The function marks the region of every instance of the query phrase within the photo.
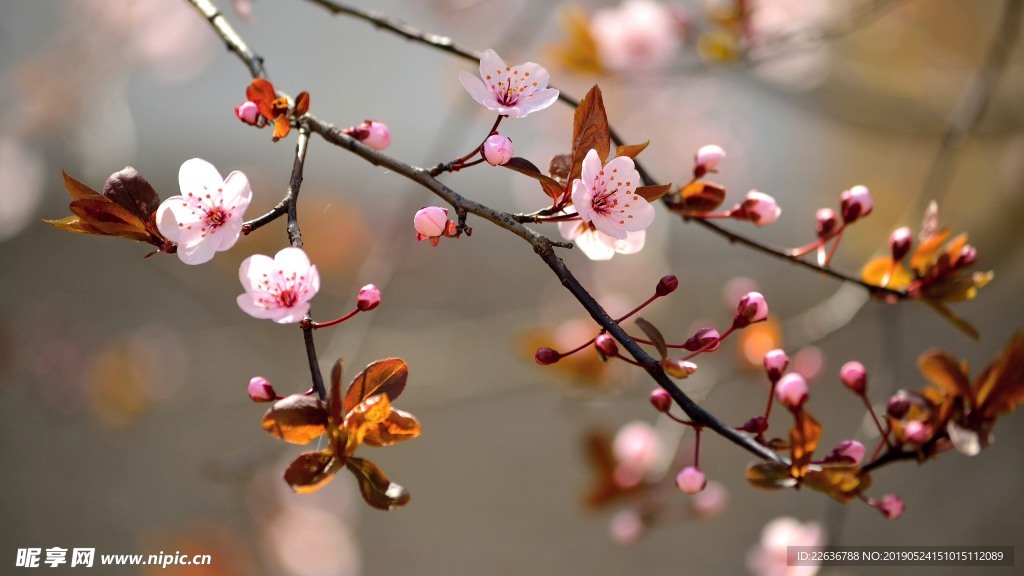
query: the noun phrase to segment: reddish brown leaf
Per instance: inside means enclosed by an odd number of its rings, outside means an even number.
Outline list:
[[[291,463],[284,473],[284,481],[297,493],[304,494],[314,492],[330,481],[343,465],[343,461],[328,451],[301,454]]]
[[[660,330],[652,324],[641,317],[638,317],[635,322],[653,343],[660,355],[662,360],[668,357],[668,351],[666,342]]]
[[[309,109],[310,99],[308,92],[302,90],[296,97],[294,110],[295,116],[301,116],[307,113]]]
[[[801,485],[826,494],[845,505],[870,487],[871,481],[870,474],[862,473],[859,467],[850,465],[824,465],[819,468],[815,467],[807,472],[802,479]]]
[[[920,241],[910,261],[910,267],[922,276],[926,270],[936,259],[939,251],[951,231],[947,228],[935,232],[926,238]]]
[[[564,187],[568,184],[568,178],[571,167],[571,161],[572,159],[570,154],[560,154],[552,157],[549,163],[548,174]]]
[[[1002,414],[1013,410],[1024,401],[1024,333],[1017,332],[1013,337],[997,360],[991,364],[979,378],[975,390],[976,407],[983,419],[994,419]]]
[[[126,209],[137,217],[139,221],[146,223],[154,216],[160,204],[160,198],[152,187],[134,168],[129,166],[111,175],[104,184],[103,195]]]
[[[376,394],[364,400],[354,408],[346,414],[342,425],[347,435],[347,442],[344,452],[347,456],[353,454],[358,447],[363,441],[368,431],[375,428],[387,419],[392,410],[387,394]]]
[[[688,184],[679,191],[681,199],[681,207],[685,210],[693,212],[710,212],[717,208],[724,200],[726,193],[724,187],[711,182],[699,181]]]
[[[919,371],[932,383],[948,394],[973,399],[973,394],[967,377],[959,363],[945,351],[930,351],[921,355],[918,360]]]
[[[69,232],[84,234],[101,235],[105,235],[103,232],[89,225],[83,221],[77,216],[71,216],[58,220],[52,220],[44,219],[43,222],[51,225],[59,229]]]
[[[408,375],[408,368],[405,362],[399,358],[389,358],[374,362],[366,367],[352,382],[344,397],[343,410],[346,414],[352,410],[361,402],[371,396],[378,394],[386,394],[390,400],[394,400],[401,394],[404,389]]]
[[[361,495],[370,506],[385,511],[390,511],[406,505],[410,498],[408,491],[401,485],[391,482],[375,464],[368,460],[354,457],[346,460],[345,465],[351,471],[358,481]]]
[[[367,428],[363,441],[367,445],[375,447],[389,446],[399,442],[415,438],[421,434],[421,427],[418,421],[412,414],[392,408],[386,418],[375,426]]]
[[[635,159],[638,155],[648,147],[650,141],[643,142],[645,143],[633,145],[624,145],[616,147],[616,157],[625,156]]]
[[[975,340],[980,339],[980,334],[976,328],[969,322],[959,316],[941,302],[930,299],[924,299],[922,301],[962,332]]]
[[[516,171],[539,181],[545,193],[555,201],[562,195],[564,190],[562,185],[556,180],[540,172],[538,168],[526,159],[518,157],[512,157],[503,167]]]
[[[276,97],[275,89],[269,81],[261,78],[255,78],[246,90],[246,98],[257,105],[262,115],[269,121],[273,121],[277,115],[274,110],[272,104]]]
[[[776,462],[763,462],[752,465],[748,468],[745,475],[749,483],[755,488],[766,490],[772,490],[793,487],[798,483],[791,475],[789,466]]]
[[[635,193],[649,202],[653,202],[659,199],[671,190],[672,185],[670,184],[661,185],[641,186],[635,189]]]
[[[799,479],[806,473],[808,465],[821,437],[822,427],[808,412],[802,411],[796,415],[796,422],[790,431],[791,457],[792,464],[790,472],[793,477]]]
[[[270,434],[287,442],[301,445],[306,444],[324,434],[327,428],[328,419],[326,407],[318,398],[301,394],[293,394],[274,403],[264,415],[261,426]]]
[[[343,409],[343,399],[341,393],[341,385],[343,373],[343,367],[344,363],[343,358],[339,358],[333,366],[330,375],[330,385],[328,405],[329,417],[332,427],[336,427],[340,426],[344,416]]]
[[[576,109],[574,120],[573,140],[570,170],[567,180],[570,186],[575,179],[580,177],[583,159],[591,149],[595,149],[603,165],[606,162],[611,144],[609,128],[600,88],[596,84],[587,94]]]
[[[101,196],[100,194],[83,183],[70,176],[66,172],[62,171],[65,187],[72,199],[76,200],[84,198],[96,197]]]
[[[96,229],[103,235],[121,237],[148,243],[151,239],[151,235],[147,229],[146,223],[123,207],[104,197],[100,196],[91,198],[85,198],[73,201],[70,206],[71,211],[87,224]]]
[[[279,115],[274,121],[274,130],[272,140],[276,142],[280,139],[288,135],[290,131],[290,121],[286,115]]]

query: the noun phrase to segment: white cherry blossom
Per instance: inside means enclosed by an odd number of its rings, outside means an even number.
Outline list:
[[[304,251],[299,248],[289,247],[281,250],[273,258],[259,254],[248,257],[240,266],[239,277],[245,292],[237,297],[237,303],[244,312],[256,318],[273,320],[279,323],[293,323],[301,321],[310,307],[309,300],[318,292],[320,281],[316,266],[312,265]]]
[[[244,213],[252,198],[250,184],[245,174],[234,170],[225,180],[213,165],[202,159],[194,158],[183,163],[179,170],[179,183],[181,195],[171,197],[162,202],[156,213],[157,226],[161,234],[178,245],[177,254],[185,264],[200,264],[211,260],[216,252],[230,249],[237,241],[241,233]]]
[[[480,78],[464,71],[460,73],[460,80],[464,87],[475,100],[492,111],[515,118],[521,118],[533,112],[541,110],[551,105],[558,98],[558,90],[548,87],[549,75],[546,69],[536,63],[530,62],[513,66],[507,65],[493,49],[483,51],[480,62]]]
[[[634,193],[641,179],[631,158],[624,156],[616,157],[602,167],[600,158],[595,150],[591,149],[583,160],[581,178],[574,181],[571,197],[574,207],[583,221],[592,223],[597,230],[619,240],[627,240],[627,232],[639,232],[645,230],[653,221],[656,212],[646,199]]]

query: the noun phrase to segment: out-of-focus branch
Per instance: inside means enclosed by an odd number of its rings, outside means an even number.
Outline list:
[[[266,72],[263,66],[263,59],[255,54],[235,31],[222,14],[210,0],[186,0],[191,4],[202,14],[215,29],[225,43],[228,50],[236,54],[248,68],[251,76],[255,78],[266,78]]]

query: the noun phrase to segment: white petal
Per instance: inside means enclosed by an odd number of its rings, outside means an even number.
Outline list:
[[[604,234],[596,230],[589,230],[588,232],[580,235],[576,238],[575,243],[580,249],[589,259],[597,261],[605,261],[611,259],[615,253],[613,246],[615,240]]]
[[[278,268],[302,274],[307,273],[310,267],[310,262],[307,255],[302,249],[294,247],[288,247],[279,251],[274,258],[274,263]]]
[[[589,229],[589,227],[584,221],[577,221],[560,221],[557,223],[559,231],[563,238],[567,240],[572,241]]]
[[[179,221],[175,212],[171,206],[180,206],[183,201],[183,196],[174,196],[165,200],[159,205],[156,216],[157,227],[161,234],[169,240],[173,242],[178,242],[180,235]]]
[[[275,310],[273,315],[268,317],[279,323],[295,323],[301,321],[306,313],[310,308],[309,302],[302,302],[295,305],[290,308],[279,308]]]
[[[642,250],[645,244],[645,231],[639,231],[637,232],[627,232],[626,240],[616,240],[614,246],[615,252],[625,255],[633,254]]]
[[[237,305],[247,314],[258,319],[266,319],[271,317],[276,314],[276,310],[269,310],[255,303],[253,296],[248,293],[243,293],[236,298]]]
[[[549,72],[542,66],[533,62],[528,62],[515,67],[525,74],[529,74],[529,80],[530,88],[532,88],[532,82],[538,84],[534,90],[542,90],[547,87],[549,80]]]
[[[489,74],[493,74],[497,71],[504,71],[507,65],[493,49],[487,49],[482,52],[480,62],[480,79],[486,78]]]
[[[232,218],[216,230],[209,238],[215,247],[215,251],[225,251],[233,247],[241,235],[242,227],[243,223],[241,218]]]
[[[234,214],[241,220],[245,210],[251,201],[252,195],[251,187],[246,175],[238,171],[232,171],[223,182],[223,200],[226,207],[233,207],[239,209]]]
[[[632,193],[638,185],[640,177],[638,172],[632,159],[627,156],[619,156],[608,162],[604,167],[605,173],[610,183],[614,179],[615,185],[609,184],[608,188],[618,188],[621,194]]]
[[[535,92],[522,99],[518,103],[518,107],[524,111],[523,116],[530,113],[544,109],[550,106],[557,100],[559,93],[558,89],[543,89]]]
[[[573,205],[583,221],[587,222],[591,221],[594,215],[593,208],[593,194],[587,187],[582,180],[576,179],[573,183],[573,188],[571,194]]]
[[[607,216],[601,215],[596,215],[592,221],[593,224],[597,230],[614,238],[620,240],[625,240],[627,236],[625,230],[618,226],[618,222]]]
[[[183,231],[178,244],[177,253],[182,262],[192,265],[202,264],[211,260],[216,252],[216,244],[210,236],[203,237],[201,231],[197,229]]]
[[[479,103],[492,110],[499,107],[493,94],[487,87],[481,79],[464,71],[459,74],[460,81],[471,97]]]
[[[179,185],[183,195],[190,193],[197,195],[203,195],[210,191],[214,191],[223,186],[223,180],[220,174],[213,165],[206,161],[198,158],[193,158],[183,163],[179,170]]]
[[[264,275],[269,275],[274,268],[274,260],[265,255],[257,254],[245,259],[240,266],[239,271],[239,279],[244,289],[248,292],[255,290],[263,291],[260,287],[262,279]]]
[[[591,149],[584,158],[582,163],[581,176],[585,185],[589,188],[593,186],[596,179],[603,168],[600,158],[596,150]],[[591,198],[595,192],[591,190]]]
[[[643,198],[637,195],[629,195],[619,200],[619,208],[623,211],[617,214],[618,218],[615,226],[625,231],[635,232],[644,230],[650,226],[654,219],[656,211],[653,206]]]

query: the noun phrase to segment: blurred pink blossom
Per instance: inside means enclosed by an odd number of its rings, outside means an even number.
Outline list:
[[[602,9],[595,13],[590,26],[590,32],[597,46],[598,56],[603,66],[612,71],[627,72],[654,70],[665,67],[679,48],[680,42],[676,18],[672,11],[662,3],[646,0],[627,0],[617,7]]]
[[[758,576],[812,576],[818,572],[820,566],[789,566],[787,560],[787,547],[792,546],[824,546],[826,541],[825,528],[818,523],[811,521],[803,523],[792,517],[781,517],[773,520],[763,527],[759,544],[749,550],[747,556],[747,564],[752,573]]]

